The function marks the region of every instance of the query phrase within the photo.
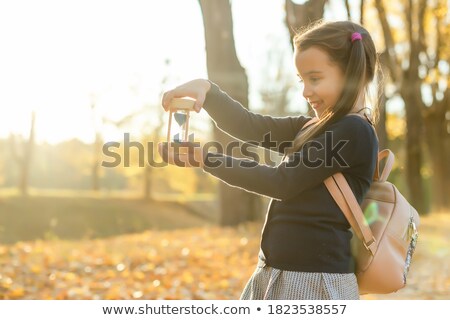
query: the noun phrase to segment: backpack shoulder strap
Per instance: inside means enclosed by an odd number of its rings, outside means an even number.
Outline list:
[[[355,232],[357,236],[363,243],[367,250],[369,250],[373,256],[376,250],[376,242],[372,232],[366,221],[362,210],[345,178],[342,173],[337,173],[332,176],[324,180],[324,183],[331,195],[344,214],[352,228]]]
[[[364,216],[363,212],[343,174],[339,172],[324,180],[325,185],[333,198],[346,217],[359,239],[363,242],[365,246],[373,255],[377,245],[372,232]],[[380,176],[378,170],[378,164],[376,167],[376,171],[375,176],[380,178],[378,181],[382,182],[386,181],[394,162],[394,154],[388,148],[378,153],[377,164],[387,156],[387,160]]]
[[[376,175],[379,176],[378,181],[382,182],[386,181],[392,169],[395,159],[395,157],[392,151],[388,149],[384,149],[378,153],[378,163],[383,159],[387,157],[384,167],[381,173],[376,172]],[[379,167],[378,164],[376,170],[378,170]]]

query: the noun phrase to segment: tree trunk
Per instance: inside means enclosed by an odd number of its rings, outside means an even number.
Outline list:
[[[432,205],[431,209],[435,212],[447,212],[450,208],[450,199],[448,196],[448,192],[450,185],[450,169],[448,164],[450,163],[450,91],[448,87],[442,92],[444,96],[442,100],[437,99],[439,90],[438,81],[433,81],[431,88],[433,99],[432,106],[424,108],[424,121],[426,132],[425,136],[427,144],[432,173],[431,177],[432,183],[432,191],[431,195]],[[444,60],[443,54],[446,49],[445,42],[445,34],[442,27],[446,24],[444,15],[435,15],[436,35],[435,39],[436,47],[434,54],[434,59],[427,58],[433,62],[426,65],[428,70],[436,68],[438,76],[442,74],[438,67],[439,62]],[[427,1],[422,0],[419,5],[419,42],[422,52],[427,52],[425,38],[425,29],[424,18],[427,6]],[[447,65],[450,60],[447,55]],[[438,10],[439,5],[434,9]]]
[[[147,162],[145,165],[143,172],[144,187],[143,194],[143,199],[147,201],[152,200],[152,183],[154,175],[154,169],[156,166],[154,158],[154,150],[147,149]],[[164,114],[160,112],[159,117],[159,124],[153,130],[152,134],[149,136],[147,141],[157,141],[161,131],[164,126],[165,121],[164,120]],[[146,148],[153,148],[153,144],[148,144]],[[164,85],[165,81],[161,84]]]
[[[94,145],[93,147],[94,159],[92,165],[92,190],[95,191],[99,191],[100,189],[100,165],[101,159],[102,145],[102,141],[100,132],[96,132],[95,137]]]
[[[384,92],[384,88],[381,84],[378,89],[380,91],[376,94],[379,100],[378,102],[379,120],[376,126],[376,129],[379,141],[379,149],[382,150],[389,147],[386,125],[387,114],[386,113],[386,104],[387,98]],[[386,65],[387,63],[387,54],[385,50],[380,56],[379,60],[380,66],[377,72],[377,76],[378,80],[382,78],[384,74],[388,74],[388,69]]]
[[[405,104],[407,129],[406,138],[406,153],[407,157],[406,164],[406,180],[409,187],[409,200],[415,209],[422,214],[428,212],[425,201],[423,183],[421,174],[422,160],[422,138],[423,134],[422,121],[420,110],[421,110],[420,83],[417,79],[410,79],[414,77],[410,69],[405,72],[409,74],[410,78],[406,74],[407,79],[402,82],[401,95]]]
[[[363,25],[364,25],[364,14],[365,6],[365,2],[366,1],[362,0],[360,2],[360,24]]]
[[[35,141],[35,112],[32,112],[31,119],[31,123],[29,136],[28,140],[24,146],[24,151],[21,163],[21,176],[19,186],[20,191],[23,196],[27,196],[29,191],[29,177],[31,161],[32,160]]]
[[[425,124],[426,132],[425,137],[432,169],[432,212],[442,212],[447,211],[450,207],[450,199],[448,196],[448,192],[450,185],[448,164],[450,163],[450,148],[449,120],[446,119],[447,108],[449,108],[449,94],[450,90],[447,88],[443,101],[438,102],[426,112],[425,119]]]
[[[100,130],[97,124],[97,118],[96,107],[97,97],[95,93],[90,93],[91,106],[90,104],[91,110],[91,118],[94,134],[95,134],[92,152],[91,177],[91,183],[92,181],[91,189],[96,192],[100,190],[100,166],[102,150],[102,140]]]
[[[144,168],[144,175],[143,173],[144,181],[144,192],[143,196],[144,200],[150,200],[151,198],[151,188],[152,168],[150,165],[146,164]]]
[[[293,38],[298,31],[300,29],[308,25],[309,23],[314,22],[322,18],[324,13],[324,7],[327,1],[328,0],[310,0],[302,4],[297,4],[290,0],[285,0],[286,24],[288,28],[290,35],[290,42],[293,46]]]
[[[352,19],[351,15],[351,11],[350,7],[349,2],[348,0],[343,1],[345,2],[345,5],[347,13],[347,20],[351,21]]]
[[[418,73],[420,64],[419,58],[420,48],[419,40],[415,34],[413,24],[415,13],[412,0],[409,0],[405,13],[409,42],[409,66],[403,70],[400,92],[405,103],[407,132],[406,137],[407,159],[407,180],[410,190],[410,201],[417,211],[423,213],[428,213],[428,209],[426,204],[421,170],[423,162],[422,152],[423,134],[422,118],[421,111],[424,107],[421,91],[421,80]]]
[[[446,110],[445,115],[446,123],[446,127],[444,130],[446,133],[443,145],[442,145],[444,150],[446,151],[446,162],[444,174],[446,183],[448,187],[444,190],[448,190],[450,188],[449,183],[450,185],[450,164],[449,166],[450,160],[450,90],[447,86],[447,88],[445,93],[444,104]],[[450,200],[448,196],[447,197],[447,205],[448,203],[447,209],[449,209],[450,211]]]
[[[247,77],[244,69],[238,60],[234,42],[231,6],[229,0],[199,0],[201,8],[204,23],[207,58],[207,67],[209,79],[217,84],[232,97],[246,106],[248,106],[248,86]],[[220,198],[220,225],[236,225],[242,222],[256,219],[259,217],[258,212],[260,208],[260,198],[255,195],[221,183],[219,188]],[[214,139],[220,143],[226,151],[226,146],[232,141],[231,137],[214,127]],[[239,156],[239,153],[233,152],[233,156]]]

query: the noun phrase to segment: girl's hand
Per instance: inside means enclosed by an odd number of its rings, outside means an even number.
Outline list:
[[[175,98],[189,97],[196,100],[194,107],[194,109],[198,114],[203,106],[207,92],[211,89],[211,84],[208,80],[202,79],[197,79],[185,83],[171,90],[167,91],[163,94],[162,103],[164,110],[168,111],[169,106],[172,99]]]
[[[164,162],[181,167],[197,167],[204,168],[204,161],[206,154],[199,142],[171,142],[170,145],[166,142],[160,142],[158,145],[158,151],[162,158]]]

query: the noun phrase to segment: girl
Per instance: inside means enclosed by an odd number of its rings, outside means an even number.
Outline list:
[[[350,242],[352,235],[349,224],[323,183],[324,179],[338,172],[342,172],[360,203],[371,184],[377,158],[378,146],[375,132],[371,124],[375,120],[365,113],[365,102],[368,86],[374,78],[377,65],[377,56],[374,44],[367,30],[357,24],[347,21],[334,22],[320,22],[294,37],[294,61],[300,80],[304,84],[303,95],[315,112],[315,118],[302,116],[290,117],[274,117],[251,113],[208,80],[193,80],[165,93],[161,102],[166,110],[172,98],[187,96],[196,99],[195,108],[197,112],[203,107],[221,130],[243,141],[263,141],[269,135],[271,142],[276,142],[276,151],[286,156],[277,167],[266,166],[249,159],[241,159],[196,148],[185,161],[187,166],[197,163],[205,171],[231,185],[271,198],[262,234],[258,265],[243,291],[240,299],[360,299],[351,253]],[[182,158],[160,144],[159,151],[169,163],[174,163],[174,157]]]

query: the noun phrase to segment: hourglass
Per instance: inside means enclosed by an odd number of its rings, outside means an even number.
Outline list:
[[[169,106],[169,118],[167,136],[167,141],[162,143],[159,151],[164,161],[169,163],[169,157],[179,166],[199,166],[199,162],[195,160],[195,149],[199,145],[193,141],[193,136],[189,137],[189,128],[190,112],[194,110],[195,100],[187,98],[173,98]],[[172,122],[176,122],[176,135],[171,136]],[[187,158],[187,162],[183,163]]]
[[[194,111],[194,105],[195,101],[191,99],[185,98],[173,98],[169,106],[169,112],[170,110],[169,119],[167,137],[167,142],[172,142],[183,144],[189,142],[189,127],[190,111]],[[171,133],[172,125],[173,119],[177,125],[176,133],[172,138]]]

